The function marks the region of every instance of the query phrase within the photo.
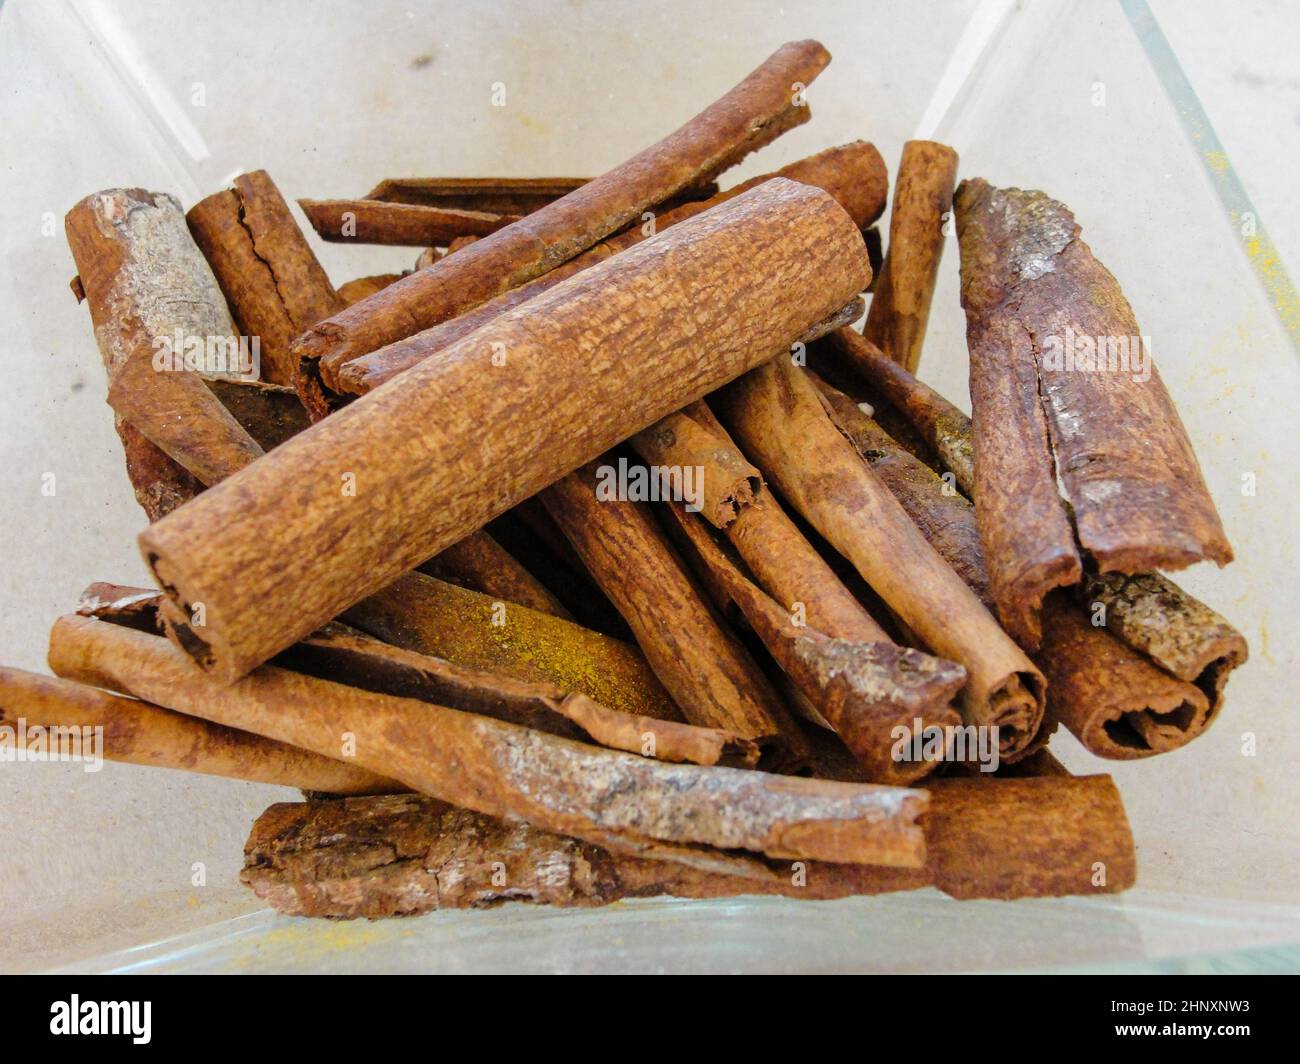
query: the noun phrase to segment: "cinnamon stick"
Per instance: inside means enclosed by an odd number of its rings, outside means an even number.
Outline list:
[[[1198,687],[1169,675],[1116,638],[1107,628],[1094,626],[1086,615],[1059,594],[1051,594],[1043,604],[1044,636],[1034,660],[1048,680],[1046,722],[1039,735],[1044,742],[1058,722],[1065,724],[1090,752],[1106,758],[1134,759],[1178,748],[1202,733],[1212,720],[1206,696]],[[987,606],[993,601],[974,508],[966,498],[949,490],[937,474],[895,442],[844,395],[820,381],[831,415],[935,548]]]
[[[590,739],[604,746],[671,761],[751,767],[758,762],[759,750],[754,744],[728,732],[683,724],[669,703],[667,719],[612,709],[578,692],[566,691],[551,683],[520,681],[502,673],[467,667],[382,642],[334,621],[273,659],[275,664],[327,680],[385,694],[422,700],[486,715],[572,739]],[[76,613],[158,635],[163,631],[157,615],[162,593],[97,582],[84,591]]]
[[[406,373],[400,383],[373,393],[275,449],[263,459],[160,520],[141,535],[142,554],[169,597],[168,625],[178,644],[225,681],[243,673],[573,468],[771,355],[855,296],[868,277],[861,237],[849,218],[826,192],[777,178],[576,276],[498,319],[491,336],[473,335]],[[206,625],[197,632],[187,605],[205,603]],[[581,424],[582,432],[553,432],[556,425]],[[287,586],[295,594],[268,596],[269,589]],[[457,421],[443,420],[454,398]]]
[[[873,145],[857,141],[820,152],[770,174],[761,175],[701,202],[686,204],[657,216],[652,230],[644,226],[630,228],[597,244],[569,262],[492,299],[473,310],[360,357],[338,358],[326,355],[317,366],[322,390],[320,401],[327,404],[337,399],[332,393],[363,395],[403,370],[441,350],[567,278],[641,242],[654,232],[660,232],[779,176],[825,189],[849,214],[859,228],[878,217],[884,208],[888,182],[884,162]]]
[[[79,683],[0,666],[0,727],[16,728],[21,720],[29,737],[35,729],[103,729],[97,741],[99,755],[111,761],[181,770],[333,794],[379,794],[407,790],[404,786],[379,774],[248,733],[176,713],[146,702],[116,696]]]
[[[298,204],[319,236],[329,242],[421,247],[442,246],[461,236],[485,236],[519,220],[520,215],[488,213],[480,211],[366,200],[333,199],[327,200],[299,199]]]
[[[743,646],[722,624],[643,504],[599,494],[602,463],[594,460],[544,491],[543,501],[602,590],[624,617],[651,666],[688,721],[703,726],[721,728],[757,743],[769,763],[778,768],[801,766],[806,752],[802,736],[777,694]]]
[[[379,291],[400,279],[405,274],[395,273],[359,277],[340,285],[337,290],[340,299],[349,306]],[[417,267],[421,265],[417,259]]]
[[[935,769],[938,760],[895,756],[901,740],[937,727],[944,740],[941,745],[946,754],[952,729],[961,719],[948,704],[967,680],[964,668],[915,650],[898,647],[886,638],[866,643],[831,638],[809,626],[794,626],[788,613],[743,574],[699,522],[676,503],[667,508],[691,542],[701,560],[729,594],[779,665],[792,679],[825,724],[836,732],[865,768],[866,781],[906,785]]]
[[[233,323],[211,271],[188,234],[178,202],[168,195],[136,189],[110,189],[84,198],[66,215],[65,226],[109,381],[108,404],[146,438],[201,482],[212,483],[260,455],[262,451],[220,404],[186,359],[186,350],[196,343],[205,353],[236,351]],[[203,434],[191,431],[196,420],[206,425]]]
[[[296,360],[290,357],[290,341],[309,326],[344,309],[344,302],[336,293],[294,219],[281,193],[265,171],[258,170],[235,177],[232,188],[215,194],[197,203],[187,215],[190,230],[212,267],[243,335],[259,338],[263,379],[276,384],[291,385],[296,377]]]
[[[452,256],[343,311],[298,339],[293,350],[300,359],[313,363],[329,355],[340,363],[425,329],[557,267],[608,235],[639,219],[644,211],[684,189],[706,182],[811,115],[796,86],[810,84],[830,60],[828,52],[814,40],[786,43],[736,87],[673,134],[610,171]]]
[[[427,703],[374,694],[266,665],[233,684],[220,686],[194,668],[184,655],[158,636],[75,615],[57,620],[51,634],[50,665],[57,675],[120,690],[185,712],[329,756],[346,758],[351,736],[357,765],[383,772],[417,790],[483,813],[527,820],[537,826],[619,850],[763,876],[764,865],[725,851],[915,868],[924,859],[924,843],[915,819],[927,806],[924,791],[787,778],[740,769],[669,764],[573,742],[503,722]]]
[[[448,582],[457,584],[502,600],[568,620],[574,619],[557,597],[487,533],[480,530],[451,545],[420,567],[422,572]]]
[[[906,870],[824,863],[806,864],[763,882],[699,871],[671,862],[639,860],[522,824],[493,819],[422,796],[410,795],[273,805],[255,822],[247,842],[241,881],[273,908],[288,915],[340,918],[381,918],[518,901],[559,906],[599,906],[626,898],[664,895],[693,898],[770,894],[802,899],[832,899],[933,886],[956,898],[1013,898],[1116,893],[1133,885],[1136,870],[1133,844],[1120,798],[1109,776],[997,780],[943,780],[934,784],[924,824],[928,856],[924,869]]]
[[[952,473],[957,487],[973,499],[975,490],[975,468],[971,419],[936,391],[913,376],[907,368],[885,356],[881,350],[857,332],[846,328],[832,333],[830,342],[907,420],[939,458],[946,469]]]
[[[712,404],[746,452],[790,503],[845,557],[934,654],[964,666],[969,677],[959,699],[964,722],[977,727],[996,727],[1001,758],[1011,760],[1026,753],[1038,730],[1043,713],[1043,679],[1035,667],[1006,636],[973,593],[935,551],[899,504],[826,415],[814,384],[787,357],[777,357],[719,392]]]
[[[958,160],[957,153],[948,146],[930,141],[916,140],[904,144],[895,184],[888,251],[876,283],[863,332],[887,357],[915,373],[919,360],[945,239],[944,226],[950,217]]]
[[[975,439],[978,513],[996,601],[1005,623],[1026,646],[1037,646],[1036,606],[1049,588],[1078,583],[1082,572],[1073,536],[1104,573],[1178,569],[1207,558],[1225,565],[1233,556],[1185,431],[1119,285],[1079,237],[1080,228],[1066,207],[1041,193],[997,188],[979,180],[963,182],[955,198],[962,259],[962,301],[967,313]],[[1055,470],[1059,472],[1071,513],[1058,493]]]
[[[490,213],[524,215],[539,209],[588,183],[589,178],[488,178],[392,178],[383,180],[366,194],[366,199]]]

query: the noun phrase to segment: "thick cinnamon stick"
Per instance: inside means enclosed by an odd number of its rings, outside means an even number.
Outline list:
[[[502,674],[523,681],[553,683],[566,692],[580,693],[614,709],[658,719],[680,720],[680,712],[640,652],[634,646],[548,614],[499,602],[487,596],[413,572],[350,608],[344,615],[347,622],[396,646],[445,659],[461,666]]]
[[[1001,758],[1012,761],[1028,749],[1042,721],[1044,681],[1036,668],[1005,635],[974,594],[935,551],[899,504],[826,415],[814,384],[787,357],[778,357],[719,392],[711,404],[751,458],[785,497],[860,573],[933,653],[962,665],[969,675],[959,703],[966,724],[997,728]]]
[[[944,227],[951,214],[958,159],[956,151],[937,142],[917,140],[905,142],[896,178],[887,254],[873,290],[873,297],[863,331],[865,336],[895,362],[915,373],[919,361],[945,237]]]
[[[1037,645],[1036,604],[1049,587],[1077,583],[1082,575],[1072,536],[1105,573],[1181,568],[1206,558],[1225,565],[1233,556],[1185,431],[1116,279],[1093,257],[1068,209],[1041,193],[999,188],[977,180],[963,182],[955,197],[962,258],[962,293],[971,357],[979,520],[994,590],[1004,620],[1027,646]],[[1073,531],[1056,483],[1057,469],[1071,508]],[[1050,556],[1043,549],[1048,528],[1056,529]]]
[[[866,769],[865,780],[906,785],[934,770],[938,759],[896,758],[895,751],[912,747],[906,738],[936,728],[945,740],[939,745],[947,751],[949,729],[960,724],[960,716],[948,705],[967,679],[964,668],[915,650],[900,648],[887,639],[865,643],[831,638],[807,625],[795,627],[789,614],[742,573],[700,523],[676,503],[667,508],[691,542],[699,558],[730,595],[776,661],[803,693],[824,723],[835,731]]]
[[[641,242],[655,232],[660,232],[778,176],[823,188],[836,199],[860,228],[876,218],[884,209],[888,183],[884,162],[873,145],[858,141],[822,151],[771,174],[761,175],[700,203],[689,203],[657,216],[653,229],[644,226],[633,227],[602,241],[567,263],[530,282],[499,295],[475,309],[358,358],[323,357],[318,368],[323,388],[321,402],[335,401],[332,393],[354,395],[366,393],[397,374],[485,325],[509,309],[516,307],[573,275]]]
[[[933,886],[956,898],[1013,898],[1116,893],[1133,885],[1136,869],[1132,839],[1119,796],[1109,776],[1067,777],[1004,780],[942,780],[933,785],[930,808],[924,819],[928,858],[924,869],[906,870],[822,863],[805,864],[762,883],[698,871],[672,862],[637,860],[519,823],[509,823],[416,795],[273,805],[255,822],[246,845],[242,882],[276,910],[289,915],[341,918],[375,918],[490,905],[510,900],[561,906],[596,906],[626,898],[665,895],[694,898],[773,894],[802,899],[831,899]]]
[[[333,794],[379,794],[407,790],[403,785],[370,771],[251,734],[170,711],[143,701],[119,697],[78,683],[0,666],[0,727],[14,728],[22,721],[29,737],[35,729],[102,729],[98,753],[107,760],[181,770]]]
[[[338,362],[346,361],[422,330],[551,270],[641,216],[644,211],[684,189],[708,181],[811,115],[796,85],[809,85],[831,59],[827,51],[814,40],[785,44],[736,87],[673,134],[605,174],[429,268],[416,273],[312,329],[295,343],[296,356],[311,363],[329,355]]]
[[[337,199],[326,200],[298,199],[299,205],[319,236],[329,242],[419,247],[444,246],[461,236],[485,236],[519,220],[519,216],[449,208],[395,203],[364,199],[357,200]]]
[[[765,867],[723,851],[743,850],[783,858],[808,858],[915,868],[924,858],[924,842],[915,821],[928,802],[923,791],[786,778],[740,769],[674,765],[576,743],[533,730],[423,702],[380,695],[267,666],[228,686],[217,685],[161,637],[75,615],[59,619],[51,632],[50,666],[58,675],[121,690],[185,712],[329,756],[346,758],[354,742],[356,764],[385,773],[419,791],[485,814],[524,819],[540,827],[620,850],[762,875]]]
[[[392,178],[383,180],[365,195],[367,199],[491,213],[521,215],[530,213],[564,196],[587,183],[590,178]]]
[[[287,203],[267,173],[260,170],[238,176],[231,188],[208,197],[192,207],[187,217],[191,232],[211,265],[243,335],[260,338],[263,380],[287,386],[295,381],[296,361],[290,359],[289,346],[295,336],[321,319],[341,311],[346,305],[335,291],[290,212]]]
[[[235,678],[575,467],[787,346],[810,326],[851,300],[868,278],[865,254],[854,223],[826,192],[777,178],[576,276],[498,319],[490,336],[474,335],[309,430],[156,523],[141,535],[142,554],[171,601],[167,619],[174,638],[199,662],[225,680]],[[196,631],[187,604],[205,603],[206,625]],[[554,425],[581,424],[582,432],[554,432]],[[268,596],[269,589],[288,586],[294,594]]]
[[[602,590],[625,618],[654,671],[690,723],[720,728],[757,742],[774,768],[801,767],[806,753],[803,736],[761,670],[737,639],[725,628],[642,503],[598,495],[602,462],[593,460],[543,492],[543,501]]]
[[[1199,735],[1210,724],[1209,702],[1198,688],[1164,672],[1116,638],[1107,628],[1093,626],[1083,612],[1058,594],[1049,595],[1043,606],[1044,637],[1034,659],[1048,680],[1046,722],[1039,735],[1044,742],[1057,723],[1064,723],[1091,752],[1101,757],[1131,759],[1175,749]],[[968,500],[947,488],[940,476],[897,444],[847,397],[822,382],[821,387],[833,417],[935,548],[987,605],[992,599],[974,508]]]
[[[190,370],[184,356],[193,341],[208,351],[235,351],[234,325],[212,273],[186,229],[183,215],[175,198],[138,189],[113,189],[87,196],[68,213],[64,224],[89,308],[109,382],[108,405],[152,443],[204,484],[216,481],[260,455],[262,450],[224,409],[196,371]],[[201,420],[206,431],[195,433],[192,426]]]

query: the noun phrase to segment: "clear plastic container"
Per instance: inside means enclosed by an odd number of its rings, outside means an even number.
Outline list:
[[[93,580],[147,581],[134,542],[143,520],[126,483],[88,316],[66,289],[73,270],[60,219],[87,192],[129,184],[174,192],[188,206],[244,170],[265,166],[288,196],[359,196],[386,175],[594,175],[676,127],[787,39],[818,37],[837,58],[809,92],[814,118],[727,176],[736,180],[857,137],[874,140],[893,169],[904,140],[919,134],[955,144],[963,175],[1046,190],[1074,209],[1089,243],[1122,283],[1191,434],[1239,558],[1228,570],[1193,569],[1178,578],[1244,630],[1253,657],[1232,679],[1224,719],[1183,751],[1138,763],[1100,763],[1063,733],[1053,747],[1075,772],[1112,772],[1122,790],[1139,849],[1139,888],[1117,898],[957,903],[933,891],[831,903],[646,901],[586,912],[511,907],[376,924],[309,922],[272,916],[236,880],[246,831],[267,803],[297,797],[284,790],[113,764],[93,775],[74,765],[0,765],[0,968],[103,970],[987,970],[1092,967],[1172,970],[1295,968],[1300,962],[1300,830],[1296,819],[1300,733],[1294,718],[1295,451],[1292,445],[1300,362],[1211,174],[1232,174],[1226,155],[1204,163],[1122,7],[1103,3],[729,3],[296,4],[10,0],[0,10],[0,121],[8,149],[0,178],[0,338],[6,386],[0,393],[5,478],[2,660],[41,670],[46,626]],[[965,402],[965,347],[954,241],[945,254],[921,376]],[[335,282],[411,265],[407,250],[316,245]],[[491,105],[496,82],[506,86],[506,107]]]

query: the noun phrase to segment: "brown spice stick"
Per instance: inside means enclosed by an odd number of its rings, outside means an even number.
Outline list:
[[[908,870],[820,863],[789,869],[763,883],[699,871],[670,862],[637,860],[523,824],[497,820],[419,795],[273,805],[255,822],[246,845],[242,882],[276,910],[289,915],[342,918],[412,915],[442,909],[474,908],[512,900],[560,906],[597,906],[626,898],[664,895],[693,898],[772,894],[801,899],[831,899],[934,886],[955,898],[1013,898],[1116,893],[1132,886],[1137,872],[1133,843],[1119,795],[1109,776],[937,781],[924,822],[928,856],[924,869]],[[1105,869],[1104,881],[1097,883],[1097,866]]]
[[[723,530],[735,520],[743,508],[754,503],[762,488],[761,474],[727,441],[718,437],[683,412],[677,412],[632,437],[630,444],[650,466],[681,471],[692,470],[693,490],[700,495],[689,504],[714,526]]]
[[[1048,680],[1046,721],[1039,738],[1044,742],[1058,722],[1064,723],[1091,752],[1101,757],[1131,759],[1175,749],[1202,733],[1210,722],[1206,697],[1194,686],[1162,672],[1104,628],[1094,627],[1083,613],[1059,595],[1049,595],[1043,605],[1044,637],[1034,659]],[[987,605],[992,601],[974,508],[970,502],[945,484],[940,476],[897,444],[847,397],[822,382],[822,390],[834,418],[940,554]]]
[[[863,331],[865,336],[895,362],[915,373],[919,361],[945,238],[944,227],[950,218],[958,161],[957,153],[948,146],[931,141],[915,140],[904,144],[895,184],[888,251],[873,291],[873,297]]]
[[[833,638],[868,643],[889,641],[889,636],[844,584],[767,490],[763,490],[722,529],[760,585],[791,613],[798,611],[809,626]],[[703,400],[688,406],[690,417],[719,440],[734,448],[734,442]],[[738,460],[748,463],[737,449]]]
[[[115,414],[115,427],[123,447],[126,469],[136,500],[145,512],[150,522],[155,521],[191,499],[203,489],[202,483],[155,445],[129,422]]]
[[[702,202],[687,204],[657,216],[653,230],[643,225],[630,228],[596,245],[567,263],[526,284],[514,288],[471,311],[358,358],[323,357],[318,368],[323,387],[322,402],[332,399],[330,393],[364,394],[399,373],[494,320],[498,316],[549,289],[574,274],[638,244],[646,238],[716,206],[777,176],[822,188],[835,198],[860,228],[878,216],[884,208],[887,185],[885,164],[873,145],[858,141],[822,151],[771,174],[761,175]]]
[[[996,188],[978,180],[963,182],[955,199],[962,255],[962,295],[971,354],[978,507],[995,593],[1017,635],[1034,645],[1033,608],[1047,583],[1026,584],[1019,578],[1029,560],[1042,557],[1041,548],[1010,530],[1014,525],[1040,536],[1039,519],[1070,531],[1064,505],[1056,490],[1056,469],[1069,501],[1080,546],[1093,557],[1100,572],[1177,569],[1207,558],[1225,565],[1233,556],[1183,426],[1156,369],[1133,314],[1114,277],[1095,259],[1070,211],[1042,193]],[[1079,582],[1077,559],[1054,576],[1051,586]],[[1016,430],[1031,409],[1035,427],[1028,434]],[[1030,487],[1042,503],[1042,512],[1020,491]]]
[[[328,355],[343,362],[425,329],[557,267],[610,234],[638,219],[644,211],[687,188],[706,182],[811,115],[793,86],[812,82],[831,58],[817,41],[787,43],[732,90],[676,132],[612,170],[426,270],[418,272],[312,329],[293,345],[297,357],[316,362]]]
[[[631,645],[544,613],[501,603],[488,596],[412,572],[349,609],[344,616],[347,622],[396,646],[445,659],[459,665],[501,674],[523,681],[553,683],[567,692],[581,693],[616,710],[661,719],[680,720],[679,711],[640,652]]]
[[[935,763],[894,757],[900,738],[934,726],[943,729],[961,724],[961,719],[949,704],[967,678],[962,667],[915,650],[898,647],[887,639],[866,643],[830,638],[813,628],[793,625],[789,615],[761,589],[752,583],[726,555],[702,524],[676,503],[667,508],[691,542],[698,556],[735,602],[776,661],[813,706],[820,718],[841,737],[867,771],[863,777],[872,782],[908,785],[934,769]]]
[[[886,357],[880,349],[855,331],[845,328],[832,333],[831,343],[888,401],[892,406],[903,414],[954,477],[958,487],[970,497],[975,495],[975,468],[971,420],[958,408],[933,389],[917,379],[903,366]]]
[[[298,204],[319,236],[328,242],[418,247],[444,246],[461,236],[485,236],[518,220],[520,216],[367,200],[332,199],[328,200],[299,199]]]
[[[344,309],[345,304],[333,288],[289,210],[283,196],[265,171],[257,170],[235,178],[233,188],[209,196],[190,210],[187,217],[190,230],[212,267],[243,335],[259,338],[263,379],[283,386],[295,382],[296,361],[289,356],[290,341],[309,326]]]
[[[392,178],[383,180],[365,195],[367,199],[501,214],[528,214],[564,196],[587,183],[589,178],[436,178]]]
[[[814,384],[787,357],[778,357],[719,392],[711,404],[764,474],[831,544],[852,562],[869,584],[935,654],[964,666],[969,676],[959,702],[965,722],[977,726],[997,726],[1001,756],[1010,761],[1027,750],[1042,722],[1043,680],[1037,669],[1006,636],[973,593],[934,550],[894,498],[826,415]]]
[[[138,189],[113,189],[87,196],[66,215],[65,229],[89,308],[109,382],[108,402],[117,414],[201,482],[213,483],[260,455],[261,450],[224,409],[198,374],[175,364],[184,354],[174,349],[178,336],[185,347],[191,339],[234,342],[234,326],[213,275],[185,228],[184,217],[175,198]],[[155,357],[170,350],[173,357],[162,370],[155,370]],[[196,420],[207,426],[202,434],[191,430]]]
[[[777,178],[575,277],[498,319],[490,337],[472,336],[408,372],[398,386],[383,388],[328,418],[151,526],[139,539],[145,559],[172,602],[167,617],[174,639],[225,681],[244,673],[408,570],[609,447],[770,356],[854,297],[868,277],[860,233],[826,192]],[[187,604],[205,603],[207,625],[195,632]],[[582,432],[554,432],[555,425],[580,424]],[[268,595],[269,589],[286,587],[294,594]]]
[[[187,771],[333,794],[376,794],[407,790],[403,785],[370,771],[251,734],[177,713],[145,702],[119,697],[79,683],[0,666],[0,726],[15,727],[23,720],[30,736],[34,728],[59,729],[103,728],[97,751],[107,760]]]
[[[215,684],[161,637],[83,617],[63,617],[51,632],[50,664],[55,674],[129,692],[185,712],[329,756],[342,757],[349,734],[355,738],[355,764],[383,772],[421,792],[491,815],[525,819],[537,826],[629,852],[700,862],[702,867],[741,868],[760,875],[762,867],[720,851],[745,850],[774,857],[807,858],[916,867],[924,858],[924,843],[915,819],[928,804],[924,792],[788,778],[739,769],[673,765],[569,741],[478,715],[346,687],[267,665],[229,686]]]
[[[573,739],[590,739],[602,745],[668,761],[753,766],[760,755],[754,744],[718,729],[700,728],[678,722],[675,712],[669,720],[611,709],[580,693],[568,692],[551,683],[521,681],[502,674],[468,667],[385,643],[339,623],[331,623],[278,656],[273,663],[327,680],[385,694],[414,698],[489,716]],[[155,634],[162,634],[157,612],[162,596],[157,591],[99,583],[87,587],[77,608],[78,616],[92,617]]]
[[[598,495],[601,461],[592,461],[544,491],[543,501],[602,590],[624,617],[651,666],[688,721],[702,726],[717,727],[757,742],[767,762],[778,768],[802,767],[806,751],[802,735],[776,693],[748,652],[720,621],[643,504]]]

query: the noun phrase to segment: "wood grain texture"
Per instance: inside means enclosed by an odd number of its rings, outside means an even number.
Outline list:
[[[854,223],[825,191],[777,178],[574,277],[498,319],[492,330],[476,333],[279,447],[273,453],[154,524],[140,538],[142,553],[173,604],[168,619],[178,643],[224,680],[236,677],[595,455],[765,359],[852,299],[868,278],[865,251]],[[187,604],[205,603],[206,625],[192,631]],[[294,594],[268,597],[268,589],[288,587]],[[581,425],[582,432],[555,431],[555,425]]]

